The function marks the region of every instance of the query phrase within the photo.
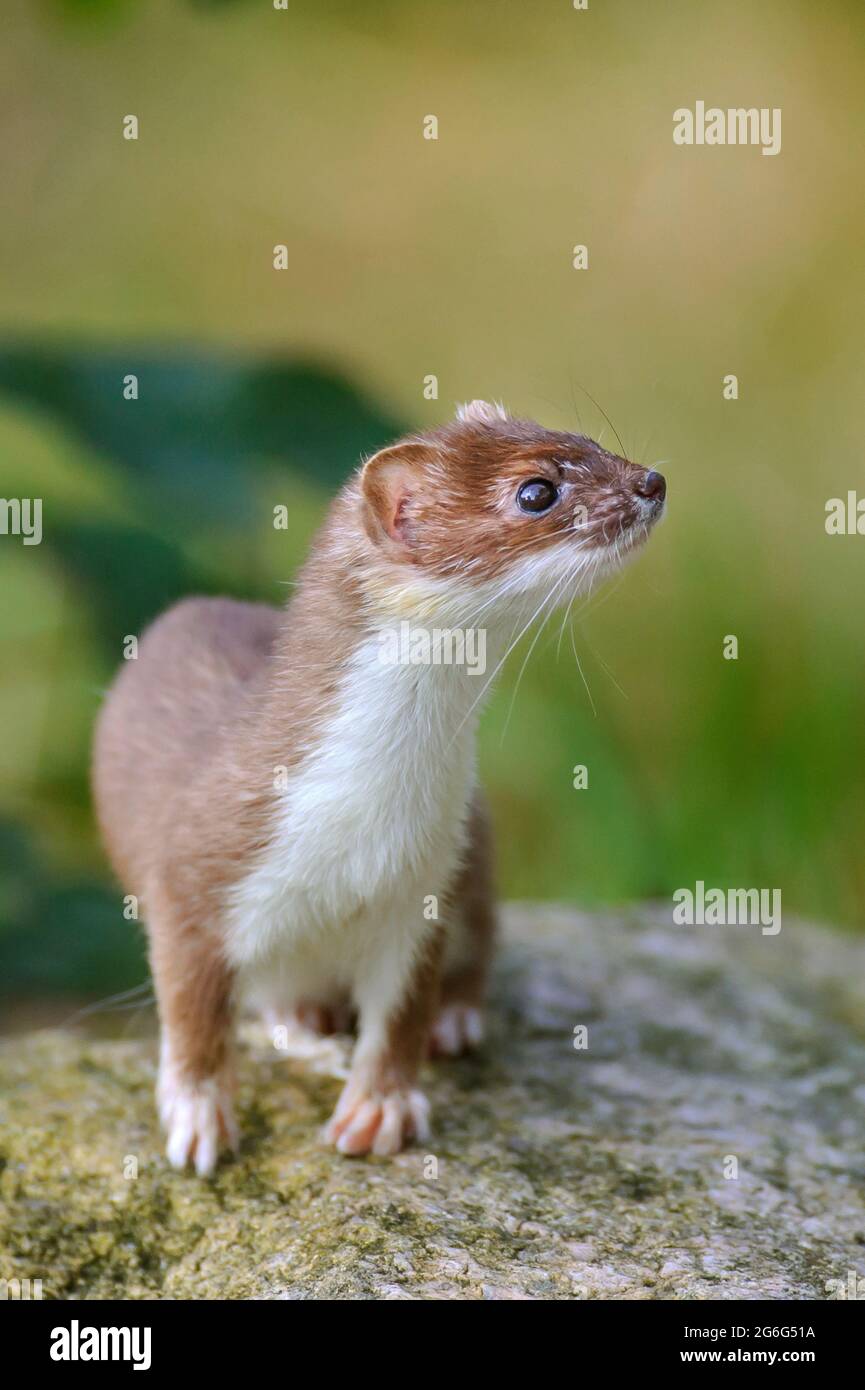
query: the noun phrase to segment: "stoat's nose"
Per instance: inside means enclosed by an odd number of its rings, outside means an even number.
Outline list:
[[[649,470],[644,473],[634,485],[634,490],[640,497],[657,502],[663,501],[666,493],[666,480],[662,474],[654,470]]]

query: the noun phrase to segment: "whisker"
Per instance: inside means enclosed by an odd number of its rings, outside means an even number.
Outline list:
[[[630,698],[621,686],[604,660],[583,635],[582,639],[586,644],[592,654],[599,663],[613,684],[622,696],[626,699]]]
[[[572,648],[578,670],[587,694],[594,716],[597,717],[597,710],[577,652],[574,636],[573,626],[570,630]]]
[[[518,636],[507,648],[504,655],[497,664],[455,731],[453,742],[485,693],[512,651],[543,609],[553,595],[570,574],[568,569],[559,579],[523,627]]]
[[[583,392],[605,419],[617,441],[623,457],[627,458],[627,453],[618,432],[606,412],[595,399],[587,389],[578,382],[579,389]]]
[[[576,588],[564,612],[556,650],[556,660],[558,663],[565,628],[568,622],[573,606],[578,594],[578,590]]]
[[[505,555],[512,558],[538,547],[538,537],[533,534],[528,534],[516,543],[510,542],[498,546],[493,553],[497,555]],[[462,568],[466,573],[470,573],[480,564],[486,563],[486,557],[466,562],[465,557],[459,554],[455,554],[446,558],[439,568],[452,570]],[[573,533],[576,529],[573,522],[569,520],[551,532],[545,539],[549,541]]]
[[[517,694],[530,657],[554,610],[554,603],[545,616],[534,637],[522,664],[512,696],[501,737],[501,742],[503,743],[513,710]],[[569,581],[575,577],[581,567],[580,563],[576,563],[569,568],[566,578]],[[557,584],[550,592],[544,602],[545,604],[554,597]]]
[[[612,597],[625,580],[626,576],[623,572],[618,577],[615,582],[608,587],[600,597],[596,594],[591,586],[583,604],[576,611],[574,615],[575,621],[590,611],[595,612]],[[594,582],[593,578],[592,587]]]
[[[574,411],[576,416],[579,429],[581,435],[585,434],[582,423],[575,393],[573,376],[572,372],[569,372],[569,380],[570,390]]]
[[[100,1012],[117,1011],[141,1007],[155,1001],[152,984],[149,980],[136,986],[84,1007],[71,1015],[62,1026],[66,1028],[87,1017]],[[145,998],[135,998],[143,994]]]

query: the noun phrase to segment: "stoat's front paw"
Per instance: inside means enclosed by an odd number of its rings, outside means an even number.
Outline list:
[[[215,1077],[196,1082],[183,1081],[172,1075],[161,1075],[157,1094],[161,1120],[167,1135],[166,1155],[174,1168],[182,1169],[192,1162],[199,1176],[208,1176],[213,1172],[222,1146],[237,1149],[238,1133],[233,1111],[231,1089],[225,1081]]]
[[[428,1050],[430,1056],[458,1056],[476,1047],[482,1042],[484,1033],[482,1012],[477,1006],[461,1003],[451,1003],[442,1006],[431,1029]]]
[[[425,1140],[429,1134],[429,1103],[420,1091],[408,1088],[377,1094],[366,1090],[360,1091],[349,1082],[325,1131],[325,1138],[342,1153],[349,1155],[373,1154],[383,1156],[397,1154],[409,1139]]]

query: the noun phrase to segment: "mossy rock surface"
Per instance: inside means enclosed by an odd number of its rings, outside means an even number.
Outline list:
[[[164,1160],[154,1112],[155,1042],[93,1042],[63,1031],[34,1034],[0,1046],[0,1277],[42,1279],[44,1298],[415,1299],[821,1299],[852,1270],[865,1277],[865,945],[827,930],[786,923],[776,938],[749,927],[674,927],[669,912],[636,908],[629,916],[587,916],[565,908],[519,906],[508,909],[487,1044],[478,1058],[430,1066],[425,1083],[434,1107],[434,1140],[393,1160],[341,1158],[322,1146],[318,1133],[338,1094],[343,1049],[332,1042],[310,1045],[307,1060],[279,1055],[255,1029],[245,1032],[241,1063],[242,1152],[208,1183],[170,1171]],[[587,1048],[575,1049],[574,1028],[588,1028]]]

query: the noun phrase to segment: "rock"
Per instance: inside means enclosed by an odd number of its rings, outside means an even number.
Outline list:
[[[278,1054],[254,1028],[243,1035],[240,1108],[245,1137],[239,1161],[224,1163],[210,1184],[168,1170],[154,1118],[154,1042],[94,1042],[61,1032],[35,1034],[0,1046],[0,1094],[4,1095],[0,1187],[0,1277],[42,1278],[44,1298],[413,1299],[824,1299],[854,1271],[865,1277],[865,945],[827,930],[787,924],[776,938],[749,927],[675,927],[660,909],[591,917],[566,909],[514,907],[507,914],[488,1043],[480,1057],[429,1067],[427,1088],[437,1117],[433,1142],[391,1160],[342,1158],[322,1147],[317,1135],[336,1098],[345,1049],[306,1041],[304,1061]],[[587,1048],[575,1049],[575,1027],[587,1027]]]

